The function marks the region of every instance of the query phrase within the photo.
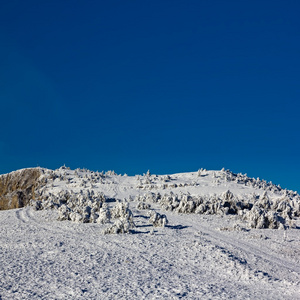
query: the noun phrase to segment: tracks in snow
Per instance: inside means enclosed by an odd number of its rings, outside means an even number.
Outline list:
[[[27,208],[22,208],[18,209],[15,211],[15,215],[18,220],[23,223],[28,223],[30,221],[27,210],[29,208],[25,207]]]
[[[225,237],[222,234],[212,230],[206,227],[201,225],[200,230],[205,233],[216,241],[222,241],[223,243],[231,245],[233,247],[243,251],[243,252],[253,254],[253,255],[271,263],[275,263],[279,266],[283,268],[289,269],[290,271],[299,273],[300,275],[300,267],[291,262],[286,261],[279,258],[275,256],[260,249],[252,244],[239,240],[238,241],[233,238],[230,239]]]
[[[204,240],[216,246],[216,248],[226,252],[229,256],[241,261],[241,264],[246,264],[254,270],[259,266],[262,269],[266,270],[268,275],[272,272],[276,278],[276,270],[279,271],[284,270],[289,278],[292,273],[291,280],[294,284],[299,285],[300,270],[300,266],[293,262],[286,259],[282,259],[279,257],[272,254],[272,250],[263,250],[257,245],[237,238],[232,235],[230,236],[209,228],[198,221],[193,222],[184,217],[183,225],[191,226],[195,231],[195,237],[203,237]],[[196,216],[191,216],[192,218],[196,218]],[[199,235],[199,231],[202,235]]]

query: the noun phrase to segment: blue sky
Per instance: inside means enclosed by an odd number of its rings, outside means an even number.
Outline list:
[[[299,136],[300,88],[300,4],[299,0],[271,1],[215,1],[165,1],[123,1],[33,1],[3,0],[0,4],[0,97],[1,105],[0,174],[21,168],[38,166],[56,168],[64,164],[72,168],[83,167],[98,171],[113,169],[118,173],[140,174],[149,170],[157,174],[191,171],[195,171],[199,168],[216,169],[225,168],[271,181],[285,188],[300,191],[300,140]]]

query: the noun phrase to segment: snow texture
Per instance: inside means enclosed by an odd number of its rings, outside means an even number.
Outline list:
[[[200,169],[196,172],[164,175],[153,175],[149,171],[143,175],[131,176],[117,174],[113,171],[95,172],[84,169],[71,170],[65,166],[55,170],[37,168],[38,179],[29,185],[35,187],[25,197],[33,196],[26,207],[0,211],[0,299],[177,299],[300,299],[300,240],[299,236],[300,198],[298,194],[262,180],[250,178],[243,174],[235,174],[227,170],[211,171]],[[13,179],[13,174],[5,177]],[[17,170],[16,175],[23,173]]]

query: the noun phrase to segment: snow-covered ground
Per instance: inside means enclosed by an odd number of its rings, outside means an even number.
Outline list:
[[[253,179],[241,174],[234,174],[228,171],[211,171],[201,170],[197,172],[159,176],[148,173],[134,177],[117,175],[113,172],[101,173],[78,169],[73,170],[63,167],[57,170],[40,169],[41,174],[36,191],[36,199],[27,207],[0,212],[0,299],[187,299],[300,299],[300,248],[299,195],[258,179]]]

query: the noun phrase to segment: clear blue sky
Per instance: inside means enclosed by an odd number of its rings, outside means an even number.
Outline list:
[[[83,167],[98,171],[113,169],[118,173],[139,174],[149,170],[157,174],[191,171],[195,171],[199,168],[216,169],[224,168],[269,180],[286,188],[300,191],[300,120],[300,1],[282,0],[221,1],[211,0],[182,1],[170,0],[91,1],[1,0],[0,5],[0,97],[1,105],[0,174],[21,168],[38,166],[56,168],[64,164],[72,168]]]

